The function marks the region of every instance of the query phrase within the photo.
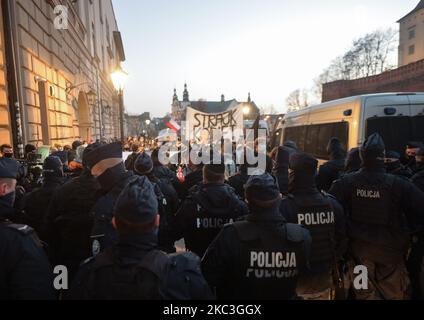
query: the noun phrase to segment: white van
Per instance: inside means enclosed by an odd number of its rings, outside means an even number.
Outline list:
[[[358,96],[341,99],[313,106],[294,112],[288,113],[280,126],[282,135],[281,143],[291,140],[296,142],[300,150],[310,154],[319,159],[321,163],[328,160],[326,149],[329,140],[333,137],[339,138],[348,150],[360,146],[369,135],[377,132],[384,138],[386,149],[404,153],[405,145],[408,141],[424,141],[424,93],[385,93]]]

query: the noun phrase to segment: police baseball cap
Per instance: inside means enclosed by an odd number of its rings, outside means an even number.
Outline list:
[[[7,158],[2,157],[1,159],[0,157],[0,178],[14,179],[16,180],[18,175],[19,169],[19,163],[15,160]]]
[[[303,153],[294,153],[290,158],[289,164],[289,168],[299,174],[303,174],[314,175],[316,174],[318,166],[318,160],[310,155]]]
[[[124,189],[118,197],[114,210],[114,216],[130,223],[139,224],[143,224],[151,222],[155,218],[158,213],[158,201],[152,184],[146,176],[138,176],[133,179],[130,182]]]
[[[362,159],[374,159],[381,158],[381,159],[385,158],[385,144],[382,138],[378,133],[374,133],[367,138],[360,149],[360,154]]]
[[[84,164],[91,170],[95,165],[104,160],[109,159],[113,159],[122,158],[122,143],[118,142],[107,144],[108,145],[103,145],[99,143],[93,144],[91,150],[87,146],[87,152],[84,152]]]
[[[147,153],[143,152],[137,158],[134,165],[134,171],[140,175],[144,175],[150,173],[153,169],[153,163],[152,159]]]
[[[281,196],[280,190],[278,184],[278,183],[274,177],[268,173],[260,175],[254,175],[250,177],[245,185],[245,191],[246,197],[250,203],[258,204],[263,203],[264,204],[268,201],[269,206],[273,205]]]

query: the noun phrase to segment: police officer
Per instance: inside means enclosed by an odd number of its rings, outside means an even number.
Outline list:
[[[415,157],[420,148],[424,147],[423,143],[418,141],[411,141],[407,143],[404,157],[401,160],[402,164],[409,168],[413,173],[414,174],[415,174],[417,169],[415,160],[416,161]]]
[[[339,178],[343,170],[345,165],[346,153],[342,144],[338,138],[332,138],[329,142],[327,148],[327,152],[330,160],[321,166],[320,166],[318,174],[316,178],[318,190],[322,190],[326,192],[329,190],[333,182]]]
[[[43,183],[41,187],[26,195],[23,199],[23,205],[24,217],[23,222],[34,228],[38,235],[41,236],[42,226],[46,218],[46,213],[52,198],[56,190],[63,184],[64,180],[63,165],[61,161],[58,157],[50,156],[45,159],[43,166]]]
[[[140,153],[139,152],[140,148],[139,144],[135,143],[133,143],[131,147],[132,152],[125,161],[125,166],[126,170],[131,171],[133,171],[135,162],[138,157]]]
[[[285,147],[287,146],[283,146],[277,148],[275,159],[273,170],[273,174],[277,179],[281,194],[287,195],[288,191],[288,174],[289,160],[290,156],[296,152],[293,148]]]
[[[244,186],[249,178],[248,173],[248,166],[247,164],[243,164],[239,166],[239,172],[231,177],[229,178],[228,183],[235,191],[238,197],[239,197],[244,200],[245,195],[244,192]]]
[[[77,270],[81,262],[92,256],[91,244],[90,237],[93,226],[93,221],[94,217],[90,214],[91,210],[96,203],[99,197],[100,186],[96,179],[92,176],[90,171],[87,166],[86,154],[100,146],[97,144],[92,144],[83,150],[82,157],[83,170],[80,176],[76,177],[57,189],[52,199],[46,215],[43,238],[49,245],[49,252],[50,260],[56,265],[65,265],[68,269],[69,282],[71,281]]]
[[[96,257],[85,262],[82,266],[72,286],[69,294],[66,298],[71,299],[94,300],[132,300],[193,299],[209,299],[213,297],[203,277],[200,273],[200,259],[191,254],[169,256],[158,250],[157,230],[159,225],[158,202],[152,185],[145,176],[133,178],[126,186],[117,200],[113,213],[112,225],[117,231],[119,236],[116,244],[108,248]]]
[[[424,219],[422,209],[424,205],[424,194],[411,183],[395,176],[386,174],[384,166],[385,150],[384,142],[379,134],[372,134],[364,143],[360,150],[360,154],[362,161],[362,167],[360,171],[343,177],[334,183],[330,191],[339,201],[343,206],[348,217],[348,230],[350,249],[350,255],[352,259],[352,274],[355,267],[359,265],[367,267],[368,277],[368,290],[362,286],[354,288],[356,299],[382,299],[393,300],[410,298],[409,281],[404,260],[409,247],[409,236],[410,228],[418,228],[423,225]]]
[[[412,181],[420,190],[424,192],[424,147],[417,152],[416,157],[416,174],[412,177]]]
[[[348,153],[345,163],[344,171],[343,171],[342,175],[353,173],[359,171],[361,167],[361,162],[359,148],[352,148]]]
[[[394,151],[389,151],[387,152],[386,153],[385,162],[386,172],[390,174],[398,176],[404,179],[408,180],[412,177],[412,173],[411,169],[402,165],[400,161],[400,154]]]
[[[319,192],[316,186],[315,179],[318,165],[318,161],[310,155],[296,152],[290,159],[289,196],[283,199],[280,209],[287,222],[302,225],[311,232],[312,244],[310,260],[310,270],[300,281],[297,289],[298,295],[307,300],[327,300],[332,299],[332,291],[333,285],[341,285],[343,279],[338,268],[338,263],[346,252],[347,244],[345,221],[343,209],[339,203],[332,196]],[[333,279],[338,281],[333,283]]]
[[[250,212],[245,221],[226,225],[209,247],[202,261],[202,270],[205,277],[211,287],[216,289],[218,299],[255,300],[259,299],[280,300],[296,299],[296,287],[299,274],[306,269],[311,239],[308,231],[301,226],[287,223],[281,215],[279,209],[282,197],[275,178],[268,174],[257,176],[251,176],[246,185],[246,196],[249,206]]]
[[[19,166],[17,162],[13,160],[5,158],[0,158],[0,300],[31,300],[54,299],[55,295],[53,288],[53,274],[47,258],[39,241],[33,229],[26,225],[18,225],[12,223],[15,215],[14,202],[17,172]]]
[[[159,240],[161,248],[165,251],[170,252],[175,252],[174,246],[169,244],[166,240],[163,239],[163,232],[169,228],[168,224],[178,209],[178,197],[176,192],[172,185],[164,183],[153,175],[153,162],[151,158],[147,153],[142,152],[135,161],[133,169],[137,175],[146,176],[152,184],[157,198],[159,210],[158,212],[160,216]]]
[[[132,171],[126,172],[122,158],[122,148],[121,143],[118,142],[107,145],[100,145],[96,148],[85,155],[86,166],[91,170],[91,174],[96,178],[100,185],[101,189],[101,195],[92,210],[94,217],[94,224],[91,237],[92,241],[92,254],[96,255],[106,248],[115,243],[117,239],[117,234],[111,223],[112,219],[112,213],[116,200],[121,192],[130,181],[136,178]]]
[[[240,200],[235,193],[233,188],[225,184],[225,166],[223,162],[220,164],[206,164],[203,169],[203,184],[197,187],[192,189],[190,194],[184,202],[182,206],[177,212],[170,224],[170,238],[174,241],[184,238],[187,249],[202,257],[207,248],[225,224],[231,222],[248,213],[248,209],[245,203]]]

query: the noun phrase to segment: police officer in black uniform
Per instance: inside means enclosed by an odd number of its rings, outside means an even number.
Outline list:
[[[420,190],[424,192],[424,147],[417,152],[416,157],[416,174],[412,177],[412,181]]]
[[[342,144],[338,138],[332,138],[329,142],[327,148],[327,152],[330,160],[321,166],[320,166],[318,174],[316,178],[318,190],[321,190],[327,192],[330,188],[333,182],[339,178],[341,173],[344,169],[346,156],[346,152]]]
[[[290,159],[289,195],[282,201],[280,209],[287,222],[302,225],[311,232],[312,242],[309,273],[301,278],[297,290],[298,295],[307,300],[329,300],[333,298],[332,291],[333,285],[341,285],[343,280],[338,268],[338,263],[346,252],[347,246],[345,219],[343,209],[334,197],[320,192],[316,187],[315,180],[318,165],[318,161],[310,155],[296,152]],[[336,284],[333,280],[337,280]]]
[[[100,186],[96,179],[91,174],[86,162],[86,155],[100,145],[93,144],[86,147],[82,155],[82,159],[83,169],[81,175],[71,180],[57,189],[51,201],[46,215],[46,219],[44,227],[43,238],[49,245],[49,256],[54,265],[65,265],[68,269],[69,282],[71,281],[77,270],[81,262],[92,256],[90,236],[92,231],[94,217],[90,214],[91,210],[96,203],[99,197]]]
[[[197,187],[192,189],[190,194],[176,214],[174,218],[170,223],[170,234],[168,238],[174,241],[184,238],[187,249],[202,257],[208,246],[220,231],[224,225],[235,220],[248,213],[248,209],[245,203],[239,199],[235,193],[233,188],[225,184],[225,166],[223,162],[220,164],[206,164],[203,169],[203,184]]]
[[[424,146],[422,142],[418,141],[411,141],[406,144],[406,146],[405,155],[403,156],[401,160],[402,164],[409,168],[412,172],[414,174],[417,172],[416,161],[415,157],[420,148],[424,148]]]
[[[96,178],[100,185],[101,189],[101,195],[92,210],[94,217],[94,224],[91,237],[92,241],[92,255],[96,255],[106,248],[114,244],[117,240],[117,234],[111,223],[112,219],[112,213],[116,200],[121,192],[129,182],[136,178],[132,171],[126,171],[122,158],[122,148],[121,143],[118,142],[107,145],[100,145],[96,148],[85,155],[86,166],[91,170],[91,174]]]
[[[43,183],[41,187],[26,195],[23,199],[23,209],[24,213],[23,222],[34,228],[38,235],[42,238],[42,230],[43,224],[46,218],[46,213],[52,198],[56,190],[63,184],[64,180],[63,165],[61,161],[58,157],[50,156],[44,161],[43,170]]]
[[[13,224],[14,217],[16,213],[13,207],[15,194],[16,182],[16,178],[19,165],[16,161],[4,158],[0,158],[0,300],[34,300],[55,299],[55,294],[53,288],[53,272],[50,266],[41,244],[33,229],[26,225],[21,225]]]
[[[169,222],[175,214],[178,208],[178,196],[172,185],[164,183],[155,176],[153,172],[153,162],[151,158],[147,153],[143,152],[139,156],[135,161],[133,169],[137,175],[146,176],[152,184],[157,198],[160,218],[159,239],[159,243],[162,249],[167,252],[175,252],[174,246],[168,243],[168,241],[163,238],[165,230],[169,229]]]
[[[189,300],[212,299],[213,297],[206,282],[200,272],[200,259],[192,254],[179,254],[168,256],[157,249],[158,242],[157,231],[159,223],[158,206],[157,198],[152,185],[146,177],[142,176],[131,180],[117,199],[113,214],[112,224],[117,230],[119,236],[116,244],[108,248],[96,257],[88,260],[82,266],[66,298],[71,299],[94,300],[158,300],[167,299],[178,300],[182,299]]]
[[[412,228],[419,228],[423,225],[424,217],[422,209],[424,205],[424,194],[411,183],[393,175],[386,174],[384,166],[385,150],[385,145],[380,135],[372,134],[364,143],[360,150],[362,162],[362,168],[359,172],[344,176],[333,184],[330,193],[334,195],[343,206],[348,217],[348,232],[350,244],[350,254],[352,261],[352,275],[354,267],[360,265],[366,267],[368,272],[368,289],[362,286],[354,288],[356,299],[377,299],[398,300],[410,298],[410,288],[408,276],[405,265],[405,257],[409,248],[409,234]]]
[[[353,173],[359,171],[361,167],[361,162],[359,148],[352,148],[348,153],[345,163],[344,172],[340,175],[344,176],[342,175]]]
[[[251,176],[246,185],[246,198],[249,205],[250,213],[244,221],[226,225],[209,247],[202,261],[203,274],[211,287],[216,289],[217,299],[255,300],[259,299],[280,300],[296,299],[296,287],[299,274],[303,272],[307,266],[311,240],[309,232],[302,226],[287,223],[280,213],[279,208],[282,198],[275,178],[268,174],[257,176]]]
[[[288,192],[288,172],[289,162],[290,156],[296,152],[293,148],[285,147],[287,146],[278,147],[276,154],[275,159],[273,170],[273,174],[277,179],[281,194],[286,196]]]
[[[248,173],[248,166],[247,164],[243,164],[239,166],[239,172],[231,177],[229,178],[228,183],[231,187],[233,187],[236,193],[240,198],[244,200],[245,195],[244,192],[244,186],[249,178]]]
[[[386,152],[385,162],[386,172],[390,174],[398,176],[404,179],[408,180],[413,177],[411,176],[413,175],[411,169],[402,165],[400,159],[401,158],[400,154],[394,151],[390,151]]]

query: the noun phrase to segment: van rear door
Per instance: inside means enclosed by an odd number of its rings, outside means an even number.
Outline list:
[[[386,146],[386,150],[396,151],[402,154],[404,150],[407,141],[418,139],[418,141],[424,140],[424,130],[419,131],[417,126],[422,123],[422,116],[418,116],[415,110],[417,110],[416,105],[411,103],[411,101],[419,102],[424,104],[424,95],[421,95],[421,100],[413,95],[399,94],[401,95],[393,95],[370,97],[365,100],[364,105],[364,122],[363,139],[374,133],[379,133],[384,139]]]

